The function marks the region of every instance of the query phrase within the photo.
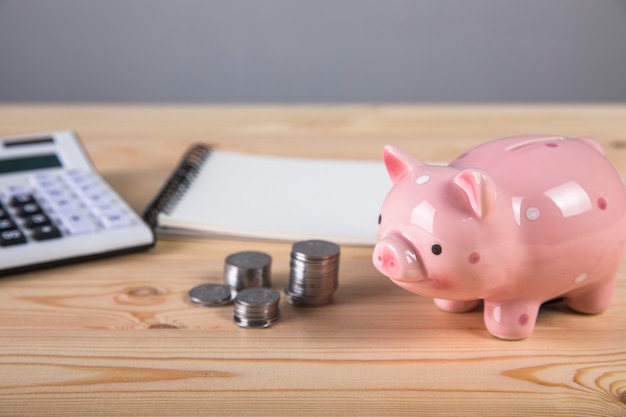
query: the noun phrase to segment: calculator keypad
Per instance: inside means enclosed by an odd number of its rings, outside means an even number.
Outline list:
[[[103,229],[111,229],[131,226],[133,221],[117,198],[100,178],[90,173],[76,170],[55,174],[32,175],[27,184],[8,187],[4,190],[0,190],[0,195],[6,196],[0,203],[0,246],[8,246],[24,244],[30,241],[40,241],[61,238],[65,236],[91,234]]]
[[[27,242],[26,238],[22,230],[18,228],[17,224],[13,220],[9,215],[9,213],[6,208],[0,205],[0,215],[3,215],[0,219],[0,246],[10,246],[14,245],[23,244]]]

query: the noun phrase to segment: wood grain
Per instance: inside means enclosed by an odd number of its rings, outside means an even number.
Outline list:
[[[232,307],[202,308],[189,303],[186,292],[198,283],[221,282],[224,257],[239,250],[261,250],[272,255],[272,286],[281,290],[288,280],[290,244],[213,240],[199,241],[160,240],[154,249],[142,253],[7,277],[0,280],[0,416],[94,416],[98,415],[271,416],[317,415],[322,416],[469,416],[626,416],[626,263],[622,265],[611,310],[596,316],[575,314],[559,303],[542,308],[533,337],[514,343],[491,338],[484,328],[480,309],[466,314],[447,314],[436,309],[430,300],[403,291],[377,272],[371,264],[371,248],[342,247],[339,288],[331,305],[319,308],[296,308],[281,300],[281,321],[267,330],[240,329],[232,320]],[[378,159],[384,143],[396,143],[428,160],[449,160],[471,146],[491,138],[529,132],[593,136],[601,141],[618,170],[626,176],[626,105],[503,106],[194,106],[4,105],[0,107],[0,136],[70,127],[78,132],[99,170],[136,210],[141,212],[189,144],[207,142],[220,148],[278,155],[339,158]]]

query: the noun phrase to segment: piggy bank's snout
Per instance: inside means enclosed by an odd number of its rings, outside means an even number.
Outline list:
[[[392,279],[409,281],[420,280],[424,278],[424,274],[417,253],[413,250],[409,244],[399,237],[387,237],[376,244],[373,254],[373,262],[376,268],[382,273]]]

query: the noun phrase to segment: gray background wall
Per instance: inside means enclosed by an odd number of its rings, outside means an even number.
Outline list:
[[[626,0],[306,0],[216,0],[212,1],[188,0],[0,0],[0,101],[201,102],[386,102],[626,101]]]

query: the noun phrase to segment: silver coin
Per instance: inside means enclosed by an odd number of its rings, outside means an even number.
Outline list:
[[[289,303],[296,306],[321,306],[331,302],[333,294],[338,287],[338,279],[340,247],[334,243],[320,240],[309,240],[294,243],[292,247],[290,267],[290,279],[284,291]]]
[[[278,292],[270,288],[260,287],[255,287],[242,290],[236,297],[234,307],[234,320],[239,326],[249,328],[261,328],[268,327],[277,321],[280,315],[279,305],[280,295]]]
[[[295,306],[300,307],[318,307],[323,306],[329,304],[332,300],[332,295],[325,297],[320,297],[319,295],[311,296],[301,292],[292,293],[287,286],[284,291],[288,303]]]
[[[250,320],[242,316],[234,315],[234,320],[240,327],[247,328],[265,328],[269,327],[275,323],[278,320],[279,316],[277,313],[277,315],[260,320]]]
[[[308,240],[294,243],[292,247],[292,257],[305,261],[316,260],[322,260],[322,259],[338,257],[340,252],[340,247],[334,243],[321,240]]]
[[[271,257],[267,254],[262,252],[250,251],[244,251],[229,255],[226,259],[227,264],[238,268],[251,269],[256,269],[265,267],[271,264]]]
[[[226,285],[211,283],[199,285],[189,290],[189,299],[195,304],[206,306],[215,306],[224,305],[232,302],[236,295],[236,292]]]
[[[280,298],[280,295],[277,291],[270,288],[260,287],[256,287],[243,290],[238,294],[236,299],[237,303],[242,304],[249,306],[261,306],[278,302]]]
[[[240,290],[253,287],[271,287],[271,264],[272,258],[267,254],[261,252],[249,251],[245,251],[232,254],[226,258],[224,268],[224,280],[227,285],[236,290]]]

